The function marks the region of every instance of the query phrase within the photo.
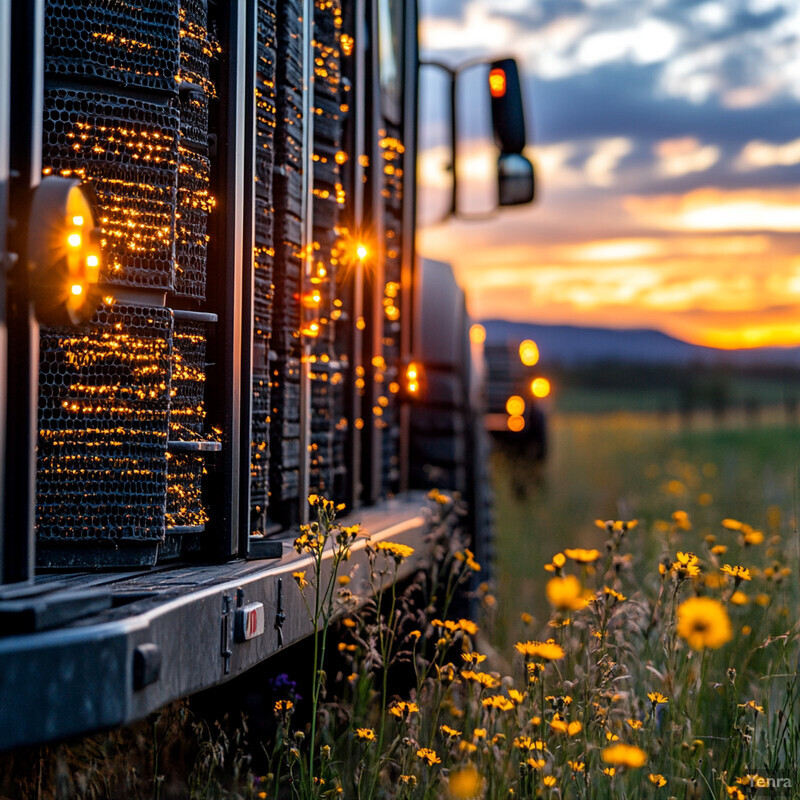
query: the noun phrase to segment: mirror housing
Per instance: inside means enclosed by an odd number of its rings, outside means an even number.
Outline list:
[[[521,154],[526,144],[525,116],[518,68],[515,60],[511,57],[491,62],[488,77],[491,101],[491,112],[495,141],[502,154]]]
[[[501,153],[498,160],[498,205],[502,207],[531,203],[535,197],[535,176],[533,166],[529,159],[520,154]]]

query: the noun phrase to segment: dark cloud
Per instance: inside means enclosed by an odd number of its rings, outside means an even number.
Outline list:
[[[704,103],[693,103],[683,99],[666,96],[658,87],[660,65],[636,66],[615,63],[598,67],[589,72],[552,80],[529,80],[527,90],[528,105],[531,110],[536,140],[544,143],[595,137],[623,136],[651,142],[667,138],[694,136],[702,141],[728,146],[759,138],[774,142],[790,141],[800,135],[797,101],[786,98],[777,98],[767,104],[747,109],[726,109],[716,98]]]

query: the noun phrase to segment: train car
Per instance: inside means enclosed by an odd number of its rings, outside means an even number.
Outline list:
[[[291,572],[304,566],[290,545],[315,493],[334,499],[377,540],[394,539],[420,547],[431,525],[425,489],[457,490],[471,503],[470,532],[479,550],[486,540],[484,457],[463,295],[447,266],[418,261],[415,249],[418,55],[416,3],[393,0],[0,0],[0,309],[0,502],[0,750],[127,724],[180,697],[221,684],[311,633]],[[503,60],[487,70],[499,150],[499,201],[505,205],[531,200],[531,178],[519,138],[521,101],[514,62]]]

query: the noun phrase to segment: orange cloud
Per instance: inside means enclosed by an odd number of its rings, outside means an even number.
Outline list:
[[[714,187],[706,187],[682,195],[630,196],[623,198],[623,205],[627,212],[640,223],[670,230],[699,231],[800,231],[800,188],[767,188],[736,190],[726,190]]]

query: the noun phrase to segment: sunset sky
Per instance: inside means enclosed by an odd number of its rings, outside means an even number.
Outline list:
[[[516,55],[524,72],[531,158],[536,163],[540,197],[537,205],[505,211],[490,221],[425,226],[419,240],[422,254],[452,263],[469,294],[473,317],[497,317],[543,323],[657,328],[686,340],[721,347],[800,344],[800,2],[788,0],[421,0],[423,57],[456,64],[476,55]],[[420,169],[429,205],[447,188],[446,154],[441,146],[443,92],[428,75],[422,114],[426,130]],[[465,166],[479,184],[489,150],[485,137],[464,143]]]

